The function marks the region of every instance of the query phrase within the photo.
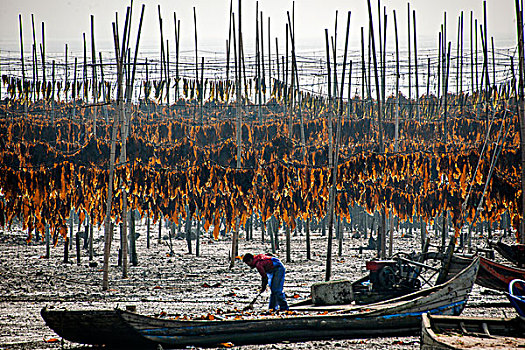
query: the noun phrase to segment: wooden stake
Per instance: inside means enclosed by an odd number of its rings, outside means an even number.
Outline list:
[[[98,99],[97,90],[97,86],[96,63],[96,53],[95,49],[94,28],[94,17],[95,16],[91,15],[91,42],[92,64],[92,78],[93,100],[93,104],[96,104]],[[96,132],[97,122],[97,107],[95,106],[93,108],[93,133],[95,139],[97,134]]]
[[[325,29],[326,52],[327,56],[327,66],[328,88],[328,110],[327,114],[328,122],[328,132],[329,136],[328,137],[328,163],[331,168],[333,164],[333,143],[332,110],[331,81],[330,55],[328,33],[328,29]]]
[[[118,126],[119,117],[115,114],[113,121],[110,160],[108,190],[106,208],[104,242],[104,252],[103,275],[102,289],[107,290],[109,286],[109,260],[111,248],[112,233],[111,216],[114,170],[116,147],[117,128]],[[117,66],[117,102],[118,106],[122,105],[122,62],[124,54],[123,52],[119,56],[117,34],[117,29],[114,22],[113,29]],[[129,7],[127,11],[124,33],[128,25],[129,17]]]
[[[41,56],[42,64],[42,81],[45,82],[46,82],[46,78],[45,59],[45,26],[43,21],[41,24],[41,30],[42,42],[40,45]]]
[[[343,107],[343,96],[346,64],[347,58],[349,33],[351,12],[348,10],[347,24],[345,40],[345,48],[343,62],[341,81],[339,100],[338,121],[336,135],[336,141],[333,158],[334,158],[334,163],[332,168],[332,182],[329,194],[329,228],[327,245],[327,249],[325,281],[329,281],[331,277],[331,269],[333,230],[336,190],[338,166],[339,152],[339,148],[341,140],[341,134]],[[370,4],[369,0],[368,0],[368,4]]]
[[[37,59],[38,61],[37,49],[36,51],[37,46],[34,21],[34,16],[35,15],[31,14],[32,28],[32,32],[33,44],[32,48],[33,58],[33,92],[32,90],[33,97],[33,101],[36,101],[36,86],[38,78],[38,64]],[[67,81],[67,54],[66,56],[66,83]],[[0,97],[1,95],[1,87],[0,89]]]
[[[483,3],[483,11],[484,21],[482,35],[484,38],[484,58],[485,80],[485,86],[488,92],[490,86],[489,74],[488,67],[488,44],[487,23],[487,17],[486,4],[486,0],[484,0]]]
[[[193,8],[194,22],[194,36],[195,58],[195,62],[196,82],[197,88],[199,95],[199,102],[202,97],[203,91],[202,81],[199,82],[199,78],[198,59],[198,53],[197,46],[198,44],[197,29],[196,10],[194,6]],[[203,124],[202,115],[201,113],[199,123],[201,125]]]
[[[395,35],[396,57],[396,86],[395,90],[396,96],[395,121],[394,140],[394,152],[399,152],[399,140],[398,142],[399,134],[399,110],[400,106],[399,85],[400,74],[399,55],[398,30],[397,25],[397,21],[396,12],[397,11],[393,10],[394,22]]]
[[[447,118],[448,110],[447,112],[448,92],[448,81],[450,65],[450,48],[451,44],[449,41],[448,46],[447,54],[446,69],[446,74],[445,76],[446,78],[443,85],[444,85],[444,90],[443,97],[444,101],[443,118],[443,125],[444,135],[443,137],[445,146],[446,148],[447,140]]]
[[[409,118],[413,117],[412,116],[412,80],[411,59],[411,36],[410,13],[411,15],[410,8],[410,3],[407,3],[407,8],[408,38],[408,91],[408,99],[409,107],[408,105]]]
[[[180,44],[180,20],[176,20],[176,14],[174,11],[174,21],[175,35],[176,57],[176,63],[175,92],[175,101],[177,102],[179,99],[179,83],[180,79],[179,72],[179,66]],[[228,66],[229,64],[229,55],[228,57]],[[229,54],[229,46],[228,48],[228,56]]]
[[[523,20],[523,11],[520,5],[520,0],[515,0],[517,32],[518,49],[519,57],[519,73],[518,96],[518,108],[520,128],[521,163],[521,183],[522,193],[525,193],[525,91],[525,58],[524,47]],[[520,223],[520,229],[518,233],[518,238],[520,243],[525,243],[525,195],[522,195],[522,219]]]
[[[418,120],[420,121],[420,117],[419,94],[419,89],[418,68],[417,47],[417,41],[416,20],[416,13],[414,9],[412,13],[413,14],[413,18],[414,48],[414,58],[415,78],[416,100],[416,115]]]
[[[471,74],[471,78],[472,94],[475,90],[474,68],[474,64],[473,39],[473,13],[471,10],[470,15],[470,62]]]
[[[262,101],[266,101],[266,88],[265,71],[264,50],[264,41],[263,20],[263,15],[261,10],[260,15],[260,59],[259,64],[262,69],[261,68],[262,74],[261,81],[262,89],[262,93],[263,97]]]
[[[126,98],[127,103],[131,103],[133,89],[135,78],[136,71],[136,67],[138,56],[139,46],[142,26],[144,13],[145,9],[145,5],[143,3],[142,7],[138,30],[136,43],[134,57],[132,72],[130,81],[129,86],[131,87],[128,91]]]
[[[238,63],[239,67],[238,71],[239,73],[237,77],[236,110],[236,131],[237,153],[237,168],[241,168],[241,142],[242,138],[241,131],[242,126],[241,119],[241,88],[240,71],[241,73],[240,65],[242,61],[242,14],[242,0],[238,0],[238,38],[239,36],[238,45],[238,56],[239,54]],[[236,217],[236,223],[235,228],[232,237],[232,244],[230,260],[230,269],[234,267],[235,263],[235,259],[237,255],[238,251],[238,241],[240,217]]]
[[[361,81],[362,85],[362,101],[366,100],[365,99],[365,86],[367,86],[367,82],[366,76],[367,78],[366,71],[365,59],[364,38],[364,29],[365,28],[361,27],[361,48],[362,64],[361,71],[362,77]],[[364,110],[364,106],[363,104],[363,108]]]
[[[268,88],[270,92],[270,97],[271,99],[272,87],[272,73],[271,54],[271,28],[270,17],[268,17],[268,66]]]

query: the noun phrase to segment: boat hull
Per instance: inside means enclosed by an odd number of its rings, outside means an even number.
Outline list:
[[[127,324],[126,324],[115,310],[70,310],[52,309],[42,308],[41,315],[48,326],[60,336],[69,341],[82,344],[99,345],[108,345],[114,348],[144,347],[152,344],[137,333]]]
[[[270,343],[285,341],[303,341],[336,338],[356,338],[413,334],[419,332],[422,314],[428,312],[437,314],[458,315],[463,309],[475,280],[480,261],[476,258],[468,267],[447,283],[387,301],[356,307],[340,306],[327,315],[306,316],[286,315],[281,318],[274,317],[263,319],[208,321],[204,320],[196,321],[169,320],[155,318],[119,310],[120,316],[140,334],[150,341],[169,347],[202,346],[215,346],[222,343],[232,343],[236,345]]]
[[[516,348],[525,346],[525,321],[521,318],[494,318],[472,317],[444,316],[422,314],[420,346],[421,350],[438,350],[461,349],[497,349]]]

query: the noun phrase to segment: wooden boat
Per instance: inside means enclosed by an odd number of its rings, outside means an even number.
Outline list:
[[[520,316],[525,317],[525,280],[514,279],[509,285],[507,297],[516,310]]]
[[[470,349],[508,349],[525,347],[525,320],[519,317],[511,318],[496,318],[474,317],[449,316],[422,314],[422,326],[420,342],[420,350]]]
[[[492,247],[505,258],[517,266],[521,267],[525,266],[525,244],[512,244],[512,245],[499,241],[495,243],[489,241],[490,246]]]
[[[116,310],[77,310],[49,309],[44,307],[41,311],[41,315],[45,321],[47,326],[60,336],[69,341],[77,343],[95,345],[107,345],[115,348],[146,347],[151,344],[147,340],[137,333],[126,323],[122,319]]]
[[[232,320],[195,320],[191,321],[162,319],[145,316],[121,310],[117,311],[124,321],[145,338],[164,347],[215,346],[222,343],[247,344],[273,343],[283,341],[302,341],[333,338],[355,338],[414,334],[420,331],[421,314],[425,313],[453,315],[459,315],[464,307],[475,280],[479,266],[479,259],[475,258],[468,267],[446,283],[390,300],[364,306],[351,306],[337,305],[325,306],[332,312],[325,314],[307,315],[285,315],[260,319]],[[315,308],[296,307],[296,311],[320,311]]]
[[[513,279],[520,279],[525,280],[525,269],[522,269],[505,265],[483,257],[480,257],[480,267],[476,281],[477,284],[484,287],[506,292],[509,284]],[[452,257],[447,276],[447,280],[464,268],[472,261],[473,257],[454,255]],[[426,258],[437,259],[442,259],[442,254],[434,254],[428,253]]]

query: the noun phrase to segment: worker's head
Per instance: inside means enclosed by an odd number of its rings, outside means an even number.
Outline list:
[[[246,253],[243,257],[243,262],[247,264],[248,266],[253,267],[253,262],[254,258],[252,254],[250,253]]]

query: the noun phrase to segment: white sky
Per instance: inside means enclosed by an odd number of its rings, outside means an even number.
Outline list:
[[[112,31],[111,26],[117,11],[121,32],[124,24],[125,10],[130,1],[114,0],[1,0],[0,23],[0,50],[19,50],[19,39],[18,14],[22,15],[25,51],[29,52],[32,41],[31,26],[31,14],[34,14],[37,33],[37,43],[41,43],[41,22],[45,22],[47,52],[63,49],[66,42],[73,51],[81,51],[83,32],[88,39],[88,53],[90,42],[90,14],[94,15],[97,50],[111,49]],[[140,48],[157,50],[160,45],[160,38],[157,7],[160,3],[164,26],[164,37],[170,41],[170,52],[174,49],[173,11],[181,22],[181,46],[186,49],[193,49],[193,6],[197,12],[197,24],[200,49],[223,51],[228,34],[229,0],[169,0],[141,1],[135,0],[133,8],[132,45],[135,41],[141,6],[146,5]],[[343,37],[346,24],[347,10],[352,12],[350,33],[352,46],[360,45],[360,26],[367,26],[368,16],[366,0],[295,0],[296,41],[299,48],[311,47],[324,50],[324,29],[328,28],[333,35],[335,11],[339,10],[338,48],[342,48],[344,44]],[[416,9],[418,40],[436,42],[445,10],[447,14],[448,39],[455,45],[458,16],[464,10],[464,29],[465,45],[469,44],[470,10],[481,24],[483,19],[483,2],[479,0],[415,0],[410,2],[412,9]],[[514,0],[487,0],[488,26],[489,37],[493,36],[497,47],[514,46],[516,33]],[[292,0],[259,0],[259,9],[263,11],[265,32],[265,47],[267,39],[267,16],[271,17],[272,50],[275,54],[275,36],[279,37],[280,46],[284,44],[284,35],[287,9],[291,12]],[[396,0],[384,1],[380,4],[387,7],[389,37],[394,33],[392,10],[396,10],[400,40],[405,43],[407,34],[407,1]],[[254,35],[255,0],[242,0],[243,32],[247,49],[253,46]],[[377,0],[372,0],[375,30],[377,30]],[[389,38],[388,47],[393,50],[394,42]],[[234,11],[237,12],[238,0],[234,0]]]

